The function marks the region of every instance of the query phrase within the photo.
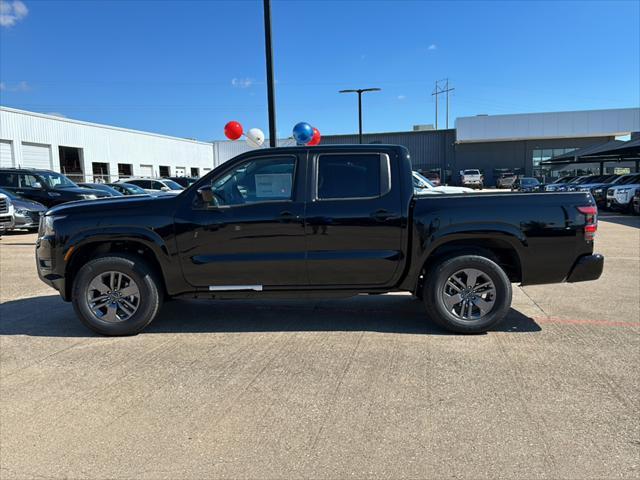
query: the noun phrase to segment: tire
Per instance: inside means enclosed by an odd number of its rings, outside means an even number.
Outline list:
[[[458,256],[445,258],[433,266],[428,273],[425,282],[423,296],[428,316],[440,326],[452,332],[471,334],[485,332],[500,323],[507,314],[511,304],[512,294],[511,284],[508,277],[499,265],[489,258],[474,254],[463,254]],[[453,299],[451,295],[455,292],[448,282],[454,276],[458,286],[465,283],[464,279],[470,279],[474,285],[481,285],[490,282],[493,287],[492,294],[489,286],[481,289],[476,292],[470,291],[466,293],[465,288],[458,290],[465,293],[470,300],[465,308],[463,302],[456,304],[450,310],[445,302],[445,298]],[[473,282],[474,272],[480,272],[477,276],[477,283]],[[460,307],[465,309],[460,317]],[[480,306],[488,309],[483,313]],[[465,319],[465,311],[469,313]],[[469,274],[464,273],[465,269]]]
[[[123,254],[111,254],[90,260],[78,272],[73,283],[72,292],[72,301],[74,309],[83,324],[94,331],[103,335],[113,336],[134,335],[140,332],[155,318],[161,307],[163,296],[161,284],[154,272],[144,260],[139,257]],[[125,293],[132,293],[128,297]]]

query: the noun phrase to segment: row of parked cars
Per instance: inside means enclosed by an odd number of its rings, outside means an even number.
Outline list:
[[[130,178],[111,183],[75,183],[64,175],[54,171],[24,168],[0,168],[0,232],[10,230],[20,229],[34,231],[38,229],[40,217],[48,208],[71,201],[104,198],[128,195],[176,195],[198,179],[189,177],[175,177],[158,179],[138,178]]]
[[[622,174],[616,174],[573,176],[562,177],[552,183],[544,185],[544,191],[549,192],[578,191],[591,193],[600,208],[640,214],[640,173]]]

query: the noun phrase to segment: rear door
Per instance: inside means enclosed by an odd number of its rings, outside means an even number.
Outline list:
[[[393,180],[400,178],[398,160],[392,151],[351,153],[347,149],[343,152],[319,153],[311,157],[310,194],[306,210],[306,232],[308,252],[308,267],[310,284],[317,286],[346,286],[350,285],[385,286],[393,281],[394,275],[402,260],[402,205],[400,183]]]

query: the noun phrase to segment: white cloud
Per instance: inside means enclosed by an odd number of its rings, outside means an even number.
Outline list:
[[[437,49],[437,45],[435,44],[431,44],[428,46],[428,50],[435,50]]]
[[[22,1],[18,0],[11,1],[9,0],[0,0],[0,27],[11,27],[28,15],[28,9]]]
[[[240,88],[245,89],[250,87],[256,82],[252,79],[247,77],[248,78],[233,78],[231,81],[232,86],[236,88]]]
[[[397,98],[397,100],[402,101],[406,99],[406,95],[398,95]]]
[[[26,92],[31,90],[30,85],[25,81],[20,81],[19,83],[11,85],[4,82],[0,82],[0,91],[15,92]]]

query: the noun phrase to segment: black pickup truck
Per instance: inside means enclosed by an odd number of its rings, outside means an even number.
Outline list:
[[[511,304],[511,283],[532,284],[594,280],[602,274],[604,258],[593,254],[593,241],[597,225],[597,210],[590,193],[414,195],[409,153],[404,147],[386,145],[275,148],[250,151],[223,164],[177,196],[149,197],[123,197],[74,203],[53,208],[41,220],[36,256],[40,279],[59,291],[64,300],[72,301],[79,318],[90,328],[107,335],[137,334],[158,314],[164,297],[208,298],[339,297],[397,291],[408,291],[425,301],[427,318],[454,332],[482,333],[504,318]]]

